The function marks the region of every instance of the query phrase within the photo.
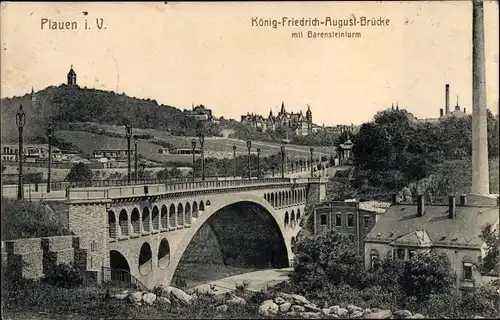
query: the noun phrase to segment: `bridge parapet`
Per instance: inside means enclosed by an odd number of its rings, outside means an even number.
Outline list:
[[[303,184],[312,183],[326,183],[327,180],[323,178],[299,178],[295,179],[285,178],[266,178],[268,179],[250,180],[241,180],[243,179],[227,180],[197,181],[193,182],[183,182],[167,184],[135,185],[114,187],[82,188],[68,188],[67,200],[101,200],[129,197],[133,197],[150,196],[189,191],[222,190],[243,187],[259,187],[271,185]]]

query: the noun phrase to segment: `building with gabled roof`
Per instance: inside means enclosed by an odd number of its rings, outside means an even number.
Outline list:
[[[471,195],[462,195],[458,204],[456,204],[455,196],[450,196],[447,203],[428,205],[424,203],[424,196],[418,195],[417,204],[397,204],[395,196],[391,206],[365,237],[365,267],[375,267],[383,259],[392,259],[407,260],[418,252],[427,252],[432,251],[446,254],[457,277],[456,287],[462,290],[483,284],[483,280],[476,265],[481,262],[485,255],[486,244],[481,238],[481,228],[490,223],[497,231],[499,222],[499,210],[498,199],[483,196]]]

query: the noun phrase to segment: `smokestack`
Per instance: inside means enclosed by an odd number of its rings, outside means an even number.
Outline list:
[[[449,196],[449,202],[448,217],[449,219],[453,219],[455,216],[455,197],[453,196]]]
[[[449,84],[446,84],[445,87],[445,114],[449,114]]]
[[[463,112],[466,113],[466,108],[465,109],[464,107]]]
[[[460,206],[466,206],[467,202],[467,196],[465,195],[461,195],[460,198]]]
[[[440,108],[440,117],[443,117],[444,113],[443,115],[443,108]]]
[[[484,29],[484,23],[483,0],[473,0],[472,47],[473,101],[472,124],[472,193],[477,194],[489,194],[488,150],[487,139],[487,124],[486,101],[485,68]]]
[[[418,196],[417,194],[417,216],[420,217],[424,214],[424,196],[419,194]]]
[[[395,193],[393,194],[392,195],[392,204],[397,204],[397,194]]]

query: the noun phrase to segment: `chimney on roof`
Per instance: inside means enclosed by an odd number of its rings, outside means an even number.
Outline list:
[[[418,195],[417,196],[417,216],[420,217],[424,214],[424,209],[425,211],[424,204],[424,196],[420,194]]]
[[[440,111],[439,116],[442,117],[444,116],[444,113],[442,112],[444,112],[442,107],[441,109],[440,107]]]
[[[446,84],[445,87],[445,111],[447,115],[449,112],[449,84]]]
[[[396,204],[398,203],[397,200],[397,194],[395,193],[393,194],[392,195],[392,204]]]
[[[466,206],[467,202],[467,196],[465,195],[461,195],[460,198],[460,206]]]
[[[466,113],[466,108],[465,109],[464,107],[463,112]]]
[[[453,219],[455,216],[455,196],[449,196],[449,202],[448,217],[449,219]]]

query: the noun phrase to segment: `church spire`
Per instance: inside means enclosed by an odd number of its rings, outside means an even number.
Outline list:
[[[396,103],[396,110],[399,110],[398,100]]]
[[[392,110],[394,110],[394,103],[392,101]]]
[[[284,115],[286,114],[285,106],[284,105],[284,101],[282,101],[282,103],[280,113]]]

